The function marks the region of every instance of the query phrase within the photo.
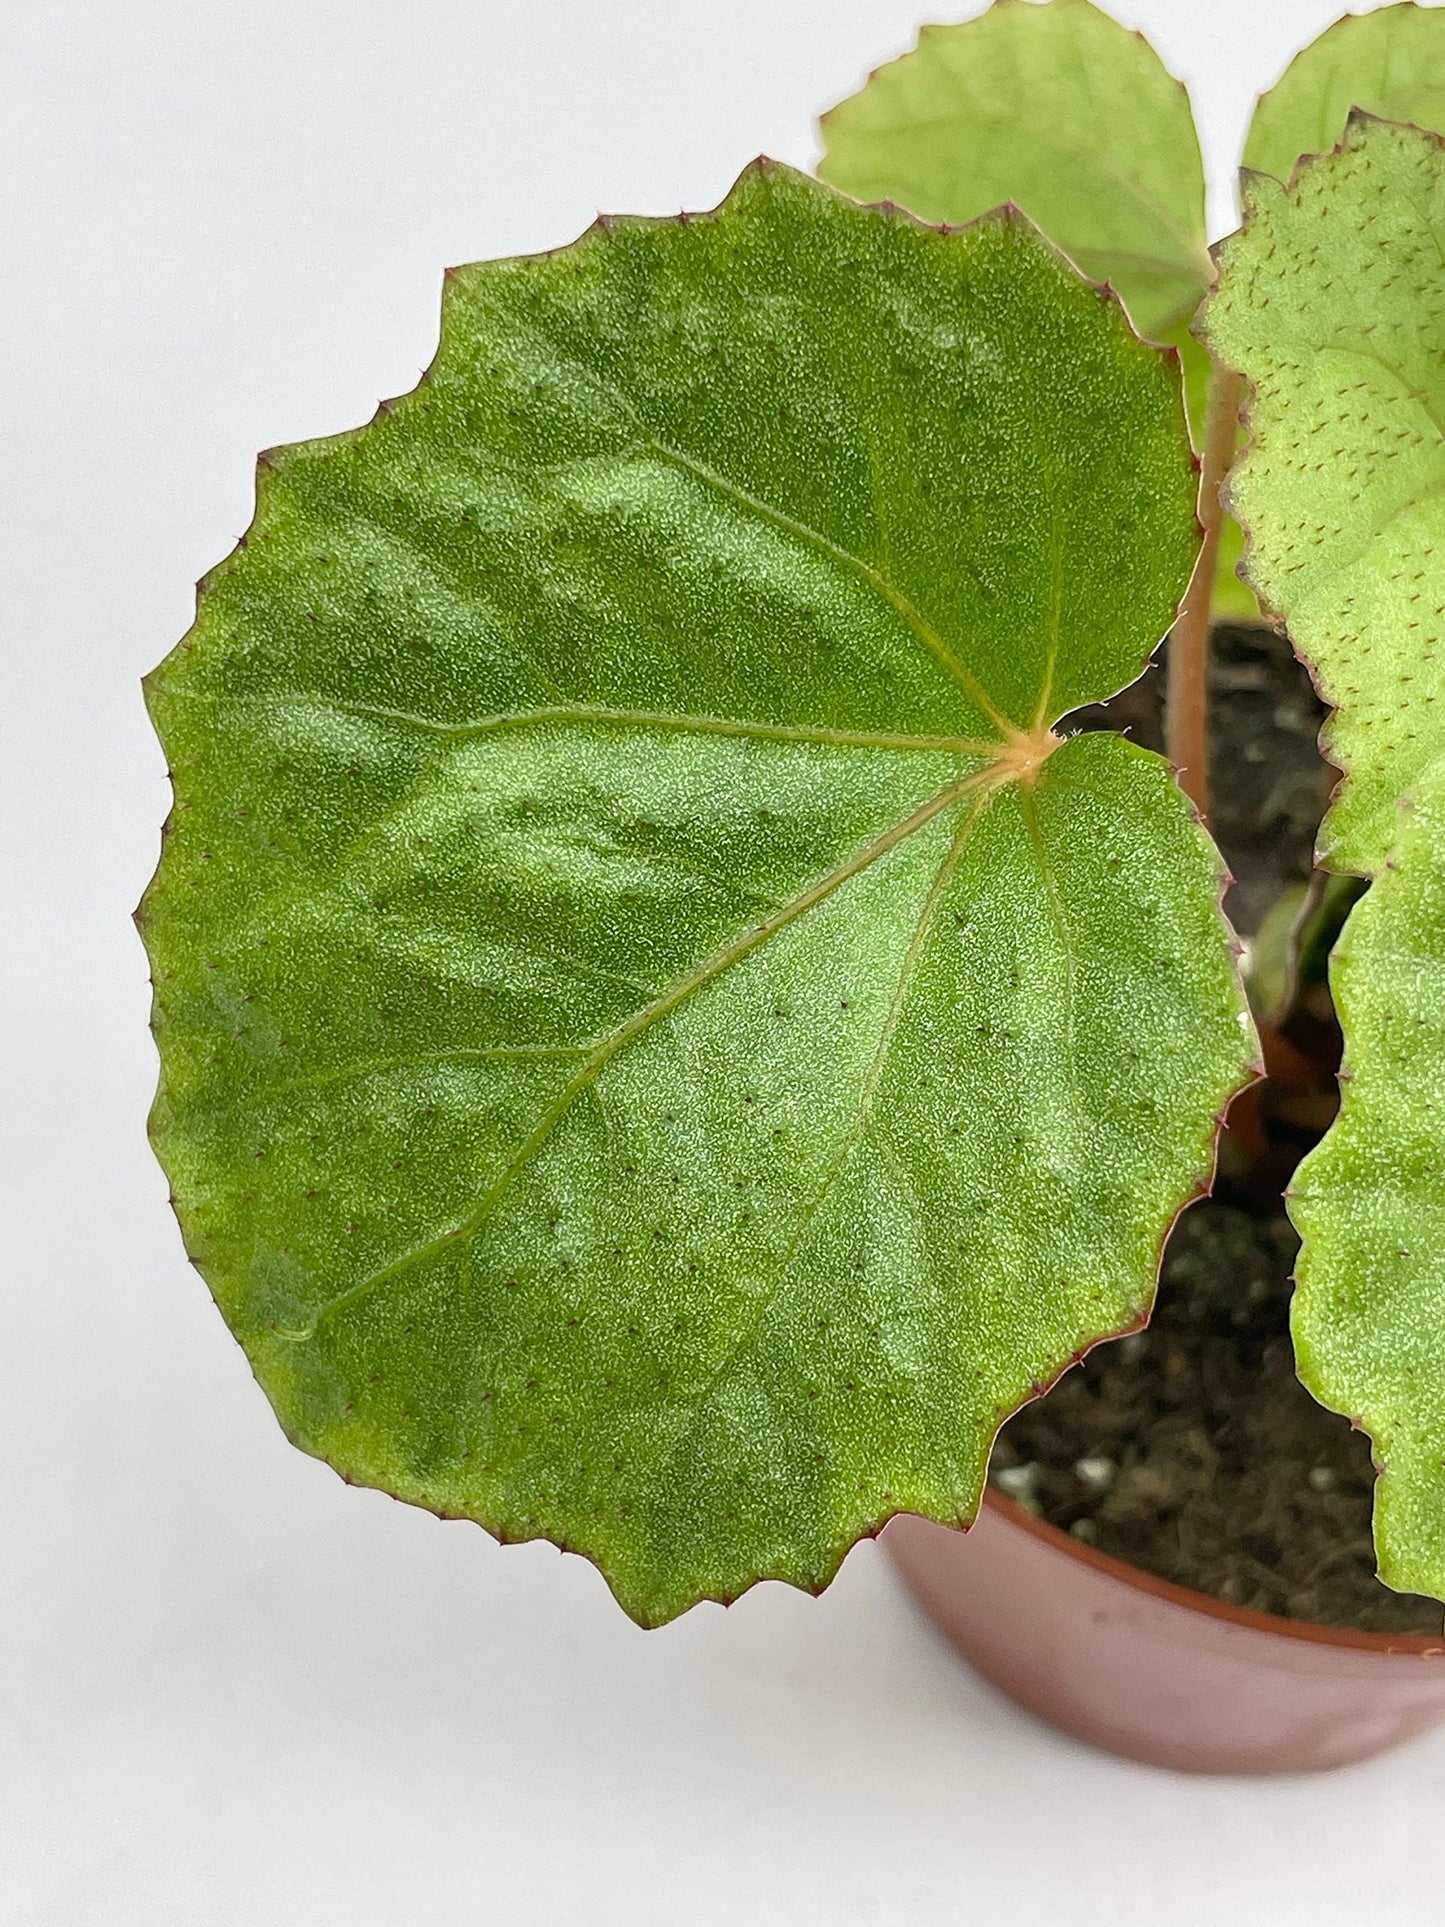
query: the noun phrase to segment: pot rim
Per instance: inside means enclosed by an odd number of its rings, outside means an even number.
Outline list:
[[[1439,1635],[1373,1633],[1356,1629],[1325,1626],[1236,1605],[1147,1572],[1077,1538],[1029,1512],[990,1484],[985,1489],[985,1503],[1015,1526],[1072,1558],[1145,1594],[1189,1611],[1276,1637],[1382,1655],[1398,1655],[1430,1660],[1445,1659],[1445,1625]]]

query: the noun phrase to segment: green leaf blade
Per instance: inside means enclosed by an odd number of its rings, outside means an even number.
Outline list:
[[[878,70],[861,90],[821,119],[825,150],[819,174],[863,201],[893,201],[930,220],[964,223],[1003,203],[1017,204],[1088,274],[1117,288],[1142,332],[1176,347],[1184,361],[1188,414],[1197,447],[1203,442],[1210,363],[1188,326],[1213,276],[1206,244],[1202,161],[1187,94],[1145,41],[1084,0],[1000,0],[983,14],[959,25],[924,27],[916,50]],[[1227,522],[1216,573],[1215,606],[1221,617],[1256,619],[1257,603],[1236,572],[1241,550],[1238,529]]]
[[[1329,978],[1345,1036],[1339,1117],[1296,1173],[1288,1205],[1303,1238],[1293,1322],[1301,1377],[1317,1398],[1369,1431],[1381,1470],[1374,1521],[1381,1576],[1393,1586],[1445,1596],[1445,1405],[1441,1401],[1445,1262],[1440,1155],[1445,1056],[1439,988],[1445,968],[1445,699],[1440,660],[1445,594],[1438,502],[1445,485],[1445,270],[1438,238],[1445,209],[1445,149],[1436,135],[1355,114],[1338,149],[1298,169],[1288,188],[1262,175],[1248,181],[1246,227],[1221,250],[1221,283],[1206,316],[1215,351],[1250,377],[1249,450],[1232,483],[1233,501],[1249,534],[1248,572],[1263,599],[1283,616],[1333,710],[1324,738],[1345,777],[1321,833],[1321,854],[1334,869],[1373,878],[1332,952]]]
[[[1327,153],[1340,141],[1353,108],[1378,118],[1414,124],[1437,132],[1445,130],[1445,11],[1405,0],[1358,15],[1345,15],[1296,56],[1276,86],[1259,98],[1243,153],[1245,168],[1288,182],[1301,158]]]
[[[1445,1129],[1445,765],[1436,764],[1412,794],[1392,858],[1354,910],[1331,960],[1331,985],[1347,1038],[1340,1116],[1321,1144],[1301,1165],[1291,1190],[1291,1213],[1304,1239],[1292,1315],[1301,1378],[1321,1402],[1346,1414],[1370,1434],[1382,1472],[1376,1492],[1375,1535],[1382,1579],[1399,1590],[1445,1597]]]
[[[1244,572],[1263,602],[1280,613],[1334,711],[1323,740],[1346,776],[1321,833],[1321,854],[1334,867],[1371,875],[1387,853],[1396,833],[1396,801],[1445,747],[1445,603],[1436,556],[1445,533],[1445,291],[1437,235],[1445,230],[1445,174],[1436,137],[1357,116],[1338,152],[1301,170],[1291,189],[1260,175],[1248,182],[1246,225],[1221,248],[1221,288],[1207,308],[1206,333],[1215,354],[1251,380],[1248,454],[1230,477],[1229,501],[1250,535]]]
[[[1218,862],[1158,760],[1102,737],[1053,747],[1048,721],[1131,678],[1168,621],[1193,559],[1192,476],[1171,369],[1022,222],[1003,218],[951,235],[857,208],[798,176],[754,169],[713,218],[612,224],[553,256],[454,276],[438,360],[423,386],[354,436],[276,453],[245,548],[208,580],[195,629],[150,686],[178,793],[161,871],[145,908],[164,1072],[153,1129],[194,1255],[291,1437],[347,1474],[516,1539],[545,1535],[596,1560],[630,1613],[648,1624],[771,1575],[821,1587],[855,1538],[901,1507],[969,1519],[998,1420],[1082,1347],[1143,1315],[1165,1225],[1211,1164],[1214,1117],[1245,1072],[1250,1038],[1218,905]]]
[[[823,177],[863,201],[893,199],[927,220],[964,222],[1003,202],[1014,201],[1092,278],[1106,279],[1121,293],[1142,332],[1157,338],[1192,314],[1211,279],[1205,242],[1203,165],[1186,92],[1140,35],[1128,32],[1087,0],[1049,0],[1044,6],[999,0],[982,15],[959,25],[924,27],[917,50],[875,72],[864,89],[823,117]]]

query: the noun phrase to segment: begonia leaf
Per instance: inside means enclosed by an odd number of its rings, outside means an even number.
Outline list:
[[[1057,738],[1054,721],[1132,680],[1174,615],[1198,542],[1177,369],[1016,214],[941,233],[760,162],[711,216],[605,222],[555,254],[468,267],[449,277],[439,355],[421,385],[358,432],[267,457],[245,545],[204,583],[195,628],[150,683],[177,801],[145,916],[164,1073],[153,1126],[190,1248],[291,1438],[347,1475],[516,1540],[544,1536],[596,1560],[629,1613],[650,1624],[769,1576],[819,1588],[855,1540],[904,1507],[955,1524],[972,1519],[997,1423],[1088,1344],[1145,1316],[1168,1223],[1211,1168],[1216,1118],[1253,1054],[1210,846],[1161,760],[1112,735]]]
[[[1339,19],[1294,58],[1277,84],[1259,98],[1243,152],[1245,168],[1288,181],[1300,159],[1330,152],[1342,138],[1351,110],[1358,108],[1379,118],[1412,123],[1438,132],[1445,128],[1445,9],[1406,1]]]
[[[1382,1472],[1374,1521],[1381,1576],[1396,1587],[1445,1596],[1445,970],[1445,288],[1445,148],[1435,135],[1355,113],[1338,149],[1299,168],[1288,187],[1262,174],[1248,180],[1245,228],[1221,249],[1221,283],[1206,316],[1214,351],[1250,378],[1249,449],[1230,490],[1249,537],[1245,566],[1262,599],[1282,616],[1332,708],[1325,739],[1345,778],[1322,832],[1322,856],[1334,869],[1373,878],[1332,953],[1329,977],[1345,1038],[1341,1115],[1297,1171],[1290,1208],[1303,1237],[1293,1324],[1301,1375],[1313,1394],[1369,1431]]]
[[[1331,959],[1331,986],[1346,1038],[1341,1113],[1323,1141],[1302,1166],[1292,1186],[1291,1213],[1303,1238],[1292,1317],[1300,1376],[1325,1404],[1350,1416],[1370,1434],[1381,1473],[1376,1490],[1375,1535],[1382,1579],[1400,1590],[1445,1597],[1445,762],[1419,779],[1402,812],[1401,832],[1386,864],[1350,917]]]
[[[1372,874],[1397,834],[1397,799],[1445,748],[1445,282],[1438,237],[1445,229],[1445,170],[1437,137],[1357,114],[1337,151],[1301,168],[1290,188],[1264,174],[1247,177],[1245,226],[1220,248],[1221,287],[1206,311],[1204,330],[1215,353],[1252,383],[1248,453],[1229,479],[1228,498],[1250,535],[1245,574],[1264,603],[1282,616],[1333,710],[1324,742],[1346,777],[1321,833],[1321,852],[1334,868]]]
[[[1090,276],[1108,282],[1123,296],[1140,331],[1174,345],[1184,358],[1189,416],[1197,446],[1203,438],[1210,364],[1188,325],[1213,276],[1206,244],[1204,170],[1188,97],[1146,41],[1085,0],[997,0],[984,14],[960,24],[924,26],[915,50],[877,70],[860,91],[822,116],[822,177],[865,201],[892,201],[929,220],[963,223],[1005,201],[1016,203]],[[1238,530],[1226,523],[1217,562],[1214,604],[1217,614],[1245,619],[1258,615],[1255,600],[1236,573],[1240,550]]]
[[[1117,288],[1141,332],[1156,337],[1190,318],[1210,283],[1202,160],[1187,93],[1140,34],[1129,32],[1088,0],[997,0],[982,15],[960,24],[924,26],[916,49],[876,71],[863,89],[824,115],[822,177],[861,200],[895,200],[925,220],[963,222],[1007,200],[1017,203],[1084,272]]]

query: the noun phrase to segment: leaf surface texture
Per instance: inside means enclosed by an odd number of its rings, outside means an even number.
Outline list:
[[[1128,31],[1087,0],[999,0],[981,16],[955,25],[923,27],[916,50],[875,71],[864,88],[823,116],[821,176],[864,201],[893,201],[929,220],[963,223],[1006,201],[1019,205],[1091,278],[1106,280],[1121,294],[1141,332],[1175,346],[1184,360],[1189,419],[1200,442],[1206,419],[1209,360],[1190,332],[1190,323],[1213,277],[1205,230],[1205,188],[1199,143],[1187,94],[1141,35]],[[1238,530],[1226,523],[1216,569],[1216,612],[1247,619],[1258,613],[1254,600],[1235,572],[1240,553]]]
[[[145,908],[164,1073],[153,1126],[191,1249],[291,1437],[356,1479],[518,1540],[544,1535],[597,1561],[628,1612],[648,1624],[771,1575],[819,1588],[856,1538],[902,1507],[955,1523],[973,1517],[996,1424],[1086,1345],[1144,1316],[1166,1225],[1211,1168],[1215,1116],[1246,1071],[1251,1040],[1218,903],[1219,863],[1160,760],[1107,735],[1054,743],[1050,723],[1132,680],[1170,620],[1194,559],[1193,481],[1174,370],[1018,216],[942,234],[760,163],[712,216],[604,222],[568,249],[451,275],[438,357],[421,386],[357,433],[275,452],[260,468],[256,519],[243,547],[204,584],[196,626],[150,684],[177,794],[161,869]]]
[[[1295,1175],[1290,1208],[1303,1238],[1293,1322],[1302,1379],[1321,1401],[1367,1429],[1382,1467],[1374,1523],[1382,1577],[1397,1587],[1445,1596],[1445,948],[1445,521],[1445,254],[1445,153],[1437,136],[1356,114],[1337,150],[1299,169],[1289,187],[1260,174],[1248,182],[1246,226],[1221,251],[1221,284],[1206,317],[1215,352],[1250,377],[1249,451],[1232,482],[1232,500],[1249,534],[1246,566],[1263,601],[1280,613],[1333,708],[1324,739],[1345,776],[1321,834],[1322,857],[1335,869],[1374,878],[1333,951],[1329,977],[1346,1039],[1340,1117]]]
[[[1328,153],[1340,141],[1353,108],[1380,118],[1412,123],[1438,132],[1445,128],[1445,11],[1407,1],[1339,19],[1295,57],[1277,84],[1257,104],[1245,145],[1244,166],[1287,182],[1301,158]]]

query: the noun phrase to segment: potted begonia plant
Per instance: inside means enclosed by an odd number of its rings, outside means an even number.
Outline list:
[[[1260,103],[1242,232],[1225,245],[1195,348],[1185,331],[1213,279],[1189,105],[1146,47],[1081,0],[1003,1],[980,20],[937,31],[827,121],[826,185],[758,161],[712,214],[602,221],[568,248],[449,273],[438,356],[418,387],[357,432],[263,456],[249,535],[202,584],[195,626],[147,686],[176,787],[160,870],[142,908],[163,1070],[152,1126],[190,1250],[291,1438],[359,1484],[588,1556],[644,1625],[773,1577],[818,1590],[856,1540],[884,1526],[913,1582],[984,1667],[1054,1719],[1141,1756],[1200,1766],[1328,1765],[1445,1714],[1445,1638],[1433,1631],[1329,1630],[1128,1570],[1082,1514],[1072,1535],[1000,1499],[968,1537],[1000,1425],[1103,1340],[1145,1327],[1170,1226],[1209,1183],[1225,1109],[1268,1066],[1230,1118],[1228,1177],[1269,1224],[1302,1133],[1317,1139],[1290,1191],[1303,1243],[1294,1333],[1310,1391],[1369,1430],[1383,1470],[1375,1523],[1384,1579],[1419,1597],[1445,1594],[1444,1039],[1435,985],[1445,953],[1445,722],[1435,722],[1445,571],[1433,540],[1445,390],[1445,156],[1426,127],[1445,121],[1445,21],[1408,6],[1340,24]],[[1249,448],[1225,489],[1246,536],[1243,576],[1318,679],[1341,785],[1320,833],[1320,871],[1266,903],[1241,944],[1219,907],[1226,872],[1206,829],[1212,593],[1231,552],[1220,503],[1244,395]],[[1100,722],[1170,631],[1166,759]],[[1119,1463],[1083,1450],[1069,1475],[1102,1491]],[[1180,351],[1191,361],[1203,484],[1181,399]],[[1329,1122],[1340,1025],[1346,1101]]]

